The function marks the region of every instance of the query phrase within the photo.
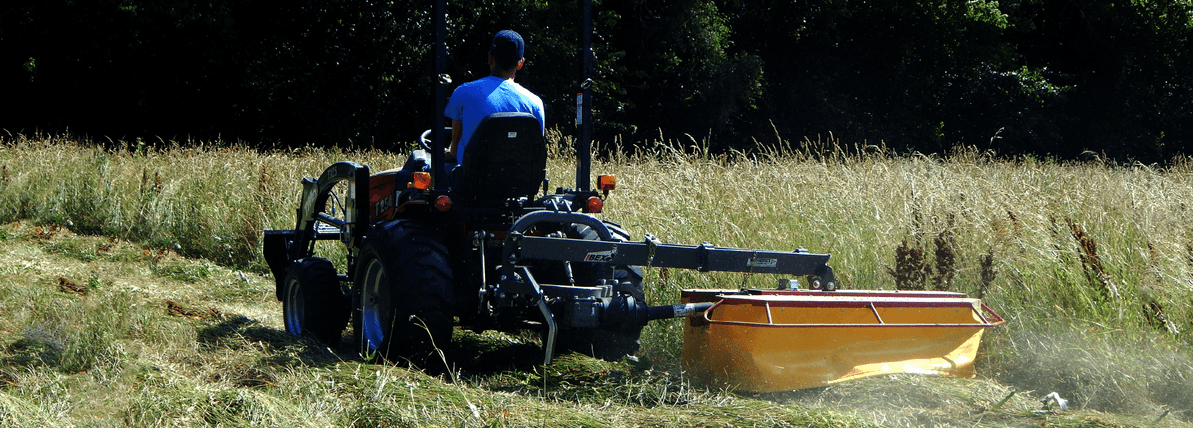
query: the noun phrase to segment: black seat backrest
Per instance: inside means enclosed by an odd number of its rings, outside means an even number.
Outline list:
[[[474,132],[466,146],[462,166],[462,177],[454,190],[463,196],[478,202],[490,202],[526,196],[533,197],[541,186],[546,174],[546,143],[541,123],[530,113],[493,113],[483,119]]]

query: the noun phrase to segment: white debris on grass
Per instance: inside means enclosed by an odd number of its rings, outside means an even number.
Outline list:
[[[1047,409],[1054,403],[1060,410],[1067,410],[1067,406],[1068,400],[1061,398],[1057,392],[1052,392],[1040,400]]]

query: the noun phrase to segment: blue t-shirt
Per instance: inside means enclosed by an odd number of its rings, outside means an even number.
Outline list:
[[[445,113],[448,118],[462,122],[462,135],[457,151],[457,163],[463,163],[463,155],[471,136],[482,119],[493,113],[502,112],[513,112],[532,113],[544,127],[544,107],[540,98],[516,83],[494,76],[489,76],[462,85],[455,89],[449,100]]]

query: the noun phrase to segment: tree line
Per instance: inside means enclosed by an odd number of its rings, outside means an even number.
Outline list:
[[[594,2],[595,100],[596,140],[628,146],[659,137],[705,141],[715,150],[744,149],[782,139],[835,137],[846,143],[881,143],[897,150],[939,152],[961,143],[1006,154],[1032,153],[1071,156],[1087,149],[1123,159],[1162,161],[1191,150],[1193,127],[1193,0],[604,0]],[[4,89],[0,127],[9,133],[67,132],[99,139],[231,139],[285,146],[315,145],[389,148],[413,140],[434,118],[431,5],[412,0],[9,0],[0,5],[0,82]],[[579,83],[580,2],[465,0],[448,4],[449,88],[488,74],[485,55],[490,37],[499,29],[513,28],[527,39],[527,63],[516,79],[545,100],[550,127],[572,132]]]

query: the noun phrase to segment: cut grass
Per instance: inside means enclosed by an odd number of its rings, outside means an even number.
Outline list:
[[[1193,298],[1193,216],[1183,205],[1193,196],[1192,163],[1179,160],[1167,168],[1058,164],[1027,159],[1004,161],[964,148],[945,157],[893,156],[881,151],[812,150],[813,141],[757,154],[713,155],[664,143],[643,154],[598,160],[592,169],[620,177],[603,215],[637,233],[650,232],[667,242],[781,249],[805,248],[833,254],[831,265],[848,288],[895,288],[900,268],[894,253],[900,244],[923,251],[922,269],[956,271],[947,287],[984,298],[1011,323],[990,331],[979,355],[979,380],[887,376],[785,395],[743,395],[690,384],[679,365],[682,322],[663,321],[646,328],[641,363],[609,363],[566,354],[544,369],[535,338],[459,332],[454,343],[459,371],[453,381],[394,366],[366,364],[348,348],[330,349],[283,333],[280,307],[259,253],[260,229],[292,227],[301,176],[316,176],[333,161],[350,160],[382,168],[400,165],[404,156],[386,153],[307,150],[269,154],[229,145],[179,147],[131,153],[60,138],[1,142],[0,162],[9,173],[0,184],[0,426],[144,425],[397,426],[760,426],[1149,426],[1176,426],[1193,416],[1189,336]],[[771,287],[774,278],[645,269],[649,303],[675,303],[681,288]],[[556,186],[570,187],[574,169],[557,134],[549,174]],[[1037,414],[1039,398],[1054,390],[1071,401],[1074,411]],[[952,239],[943,253],[934,242],[943,235]],[[320,250],[342,260],[334,246]]]

